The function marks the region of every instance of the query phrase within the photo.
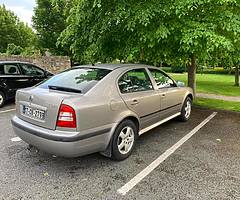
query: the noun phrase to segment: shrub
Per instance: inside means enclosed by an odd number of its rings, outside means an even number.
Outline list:
[[[23,48],[12,43],[10,44],[8,44],[6,52],[7,55],[20,55],[23,50]]]
[[[214,67],[216,68],[198,68],[197,73],[202,74],[233,74],[235,73],[233,69],[232,71],[230,68]]]
[[[174,73],[183,73],[187,71],[186,66],[182,65],[178,66],[171,66],[171,72]]]
[[[171,67],[161,67],[160,69],[168,73],[171,73],[172,72]]]

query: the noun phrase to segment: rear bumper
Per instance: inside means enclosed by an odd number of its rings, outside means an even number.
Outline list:
[[[70,132],[55,130],[51,130],[47,129],[34,125],[22,120],[16,116],[12,118],[12,123],[13,129],[16,135],[18,135],[21,139],[27,143],[32,145],[44,151],[52,154],[61,156],[66,157],[76,157],[96,152],[103,151],[107,148],[109,142],[111,137],[113,128],[116,124],[113,124],[99,128],[81,132]]]

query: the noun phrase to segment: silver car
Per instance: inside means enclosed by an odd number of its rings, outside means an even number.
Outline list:
[[[67,157],[76,157],[96,152],[100,152],[104,155],[117,160],[122,160],[128,157],[132,152],[137,138],[142,134],[158,126],[163,123],[176,117],[183,121],[187,121],[190,116],[193,97],[192,90],[176,82],[165,73],[157,68],[149,66],[136,64],[102,64],[94,66],[81,66],[72,68],[57,75],[34,87],[18,90],[16,97],[16,115],[12,120],[13,129],[20,138],[27,143],[52,154]]]

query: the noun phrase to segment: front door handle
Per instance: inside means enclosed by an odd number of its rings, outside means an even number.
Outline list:
[[[166,96],[165,92],[164,94],[161,95],[164,99]]]
[[[138,100],[134,99],[131,103],[131,105],[135,105],[139,104]]]

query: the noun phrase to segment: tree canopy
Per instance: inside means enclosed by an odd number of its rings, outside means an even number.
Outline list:
[[[91,62],[118,59],[126,61],[137,61],[156,65],[162,62],[179,65],[184,64],[188,66],[192,69],[191,76],[195,73],[197,61],[200,63],[210,62],[216,65],[223,62],[225,58],[230,59],[235,63],[239,58],[240,24],[240,5],[239,0],[148,0],[137,0],[122,1],[113,0],[74,0],[68,21],[67,27],[62,33],[59,40],[62,45],[70,46],[72,52],[75,58],[84,62]],[[192,80],[192,84],[196,81]]]
[[[58,55],[69,55],[81,63],[110,62],[116,59],[126,62],[138,62],[159,65],[163,63],[175,65],[184,65],[188,67],[189,77],[189,84],[195,91],[195,74],[197,64],[206,65],[221,65],[238,66],[240,61],[240,0],[137,0],[130,0],[128,1],[120,0],[37,0],[37,5],[33,19],[34,27],[38,36],[39,47],[45,49],[49,49],[51,53]],[[0,51],[4,51],[8,48],[9,51],[20,51],[13,45],[7,46],[12,43],[21,47],[25,47],[30,41],[32,31],[27,26],[20,22],[14,14],[6,10],[3,5],[0,9],[1,32],[0,35],[1,42]]]
[[[6,9],[4,5],[0,5],[0,52],[4,54],[7,50],[9,44],[16,45],[14,46],[19,46],[20,48],[24,48],[33,45],[35,40],[35,36],[31,28],[19,20],[17,16],[12,12]]]
[[[240,4],[235,0],[203,0],[199,1],[193,0],[165,0],[159,1],[155,0],[141,1],[132,0],[128,1],[96,0],[83,0],[79,1],[75,0],[68,21],[68,26],[61,35],[60,40],[63,45],[68,44],[75,56],[82,59],[86,55],[92,55],[93,59],[113,59],[117,58],[126,60],[130,59],[157,63],[162,61],[166,62],[180,60],[185,61],[190,58],[190,54],[195,54],[201,60],[212,59],[213,55],[216,58],[235,51],[240,37],[240,12],[239,8]]]
[[[34,11],[33,22],[33,26],[37,32],[38,38],[39,47],[45,49],[49,49],[51,53],[58,55],[65,55],[69,53],[68,48],[59,46],[57,44],[57,40],[61,33],[66,27],[66,19],[68,15],[68,11],[70,8],[71,1],[63,0],[37,0],[37,5]]]

